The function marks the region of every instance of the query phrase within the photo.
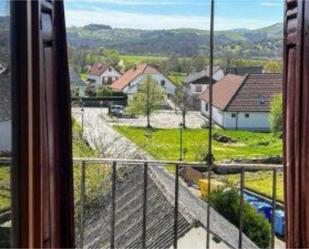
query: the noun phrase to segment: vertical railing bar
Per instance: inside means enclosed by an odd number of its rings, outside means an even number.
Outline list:
[[[178,210],[179,192],[179,165],[177,164],[175,168],[175,196],[174,201],[175,199],[174,208],[174,249],[177,249],[178,245]]]
[[[242,244],[243,226],[243,220],[244,202],[244,186],[245,174],[245,170],[242,166],[241,170],[240,179],[240,203],[239,218],[240,216],[239,225],[239,246],[237,246],[241,249],[242,248]]]
[[[83,248],[84,246],[84,213],[85,207],[84,209],[85,203],[85,178],[86,162],[84,161],[82,161],[81,167],[80,192],[80,248]]]
[[[209,165],[207,169],[208,173],[207,180],[208,178],[208,183],[207,196],[208,200],[207,201],[207,218],[206,216],[207,222],[206,226],[207,233],[206,248],[209,249],[210,247],[210,210],[211,206],[210,204],[211,186],[211,166]]]
[[[207,232],[206,249],[210,248],[210,204],[211,182],[211,168],[213,163],[212,144],[212,136],[213,128],[212,130],[213,120],[213,86],[213,79],[214,47],[214,17],[215,5],[214,0],[211,0],[210,26],[210,48],[209,79],[210,77],[209,86],[209,123],[208,127],[209,131],[208,138],[208,155],[206,159],[207,159],[208,165],[208,186],[207,215],[206,220],[207,218]]]
[[[111,249],[114,249],[115,247],[115,207],[116,203],[115,203],[116,185],[116,171],[117,163],[115,160],[112,164],[112,206],[111,223]]]
[[[273,185],[272,202],[272,211],[271,228],[271,248],[275,248],[275,228],[276,210],[276,199],[277,181],[277,170],[275,169],[273,169]]]
[[[142,238],[143,248],[146,248],[147,230],[146,232],[147,226],[147,196],[148,178],[148,163],[144,163],[144,191],[143,208],[143,234]]]

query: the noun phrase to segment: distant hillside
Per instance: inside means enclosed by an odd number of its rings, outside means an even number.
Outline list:
[[[115,49],[124,54],[158,55],[165,56],[175,55],[184,56],[193,56],[199,54],[204,54],[208,51],[209,39],[209,32],[204,30],[188,29],[162,30],[145,30],[123,29],[113,29],[108,26],[91,24],[81,28],[76,27],[68,28],[68,41],[70,46],[77,47],[103,47],[111,49]],[[277,58],[281,56],[282,50],[283,24],[276,24],[261,29],[253,30],[242,29],[223,31],[219,31],[215,33],[215,43],[217,52],[223,49],[233,52],[237,56],[244,58]]]

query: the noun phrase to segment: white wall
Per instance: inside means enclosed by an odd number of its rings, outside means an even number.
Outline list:
[[[88,79],[94,81],[95,87],[98,88],[102,82],[101,77],[99,76],[92,75],[88,74]]]
[[[224,117],[224,112],[223,112],[215,107],[213,107],[213,119],[215,123],[222,127],[223,127]],[[206,116],[207,118],[209,115],[209,108],[207,112],[206,109],[206,103],[205,101],[201,101],[201,111],[202,115]]]
[[[96,81],[95,82],[95,87],[98,88],[102,87],[103,85],[103,81],[107,82],[108,80],[108,78],[112,78],[112,81],[114,81],[121,77],[121,75],[114,67],[110,67],[111,71],[108,70],[108,69],[103,72],[103,74],[99,76],[95,76],[95,75],[88,74],[88,79]],[[104,84],[107,85],[107,83]]]
[[[213,79],[217,81],[219,81],[223,79],[225,75],[223,70],[221,69],[218,70],[218,71],[214,73]]]
[[[121,75],[114,67],[110,67],[111,71],[110,71],[107,69],[101,76],[101,84],[103,81],[107,82],[108,80],[108,78],[112,78],[112,81],[114,81],[118,79],[118,78],[122,76]]]
[[[193,95],[197,95],[201,94],[205,91],[207,90],[208,86],[207,84],[189,84],[190,94]],[[196,86],[201,86],[202,90],[201,92],[197,92],[196,90]]]
[[[11,152],[12,140],[12,134],[11,121],[3,121],[5,122],[0,122],[0,152]]]
[[[137,77],[133,82],[132,80],[131,84],[123,89],[123,92],[130,94],[134,94],[137,92],[139,85],[143,82],[146,77],[146,76],[151,75],[151,76],[161,87],[161,81],[164,80],[165,80],[165,86],[163,87],[168,94],[175,94],[176,86],[168,79],[163,75],[161,74],[144,74]]]
[[[269,113],[267,112],[245,112],[233,113],[237,116],[234,118],[232,118],[232,112],[224,112],[224,128],[231,129],[236,129],[253,130],[257,130],[268,131],[270,128],[269,117]],[[245,114],[249,114],[249,118],[246,118]]]
[[[213,119],[216,124],[223,128],[228,129],[252,130],[268,131],[270,130],[269,113],[267,112],[238,112],[240,113],[234,112],[224,112],[220,110],[213,106]],[[206,102],[201,100],[201,112],[204,116],[208,117],[209,114],[206,110]],[[245,114],[249,114],[249,118],[246,118]],[[234,113],[235,117],[231,117]]]

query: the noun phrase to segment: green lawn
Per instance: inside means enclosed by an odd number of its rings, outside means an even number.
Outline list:
[[[169,58],[160,56],[155,56],[137,55],[121,55],[121,59],[127,62],[127,63],[138,64],[149,61],[157,61],[159,62],[163,60],[167,60]]]
[[[88,74],[86,73],[80,73],[80,78],[85,81],[86,80],[88,79]]]
[[[10,187],[10,166],[1,166],[0,169],[0,211],[5,209],[9,208],[11,204],[10,201],[11,196]]]
[[[213,146],[214,156],[217,162],[222,160],[246,158],[261,158],[271,156],[282,156],[282,141],[278,138],[269,133],[257,133],[245,131],[224,131],[220,129],[216,129],[213,131],[229,136],[238,142],[234,144],[227,144],[219,143],[214,141]],[[179,160],[179,129],[155,129],[150,132],[144,128],[138,128],[117,126],[116,129],[157,159],[162,160]],[[202,160],[207,151],[208,131],[201,129],[189,129],[184,131],[184,146],[187,151],[185,161],[198,161]],[[272,172],[260,172],[256,173],[246,173],[245,183],[246,187],[267,196],[271,198],[272,194]],[[277,199],[283,202],[283,174],[278,172],[277,185]],[[231,175],[224,178],[234,185],[239,183],[239,175]]]
[[[249,189],[262,194],[270,198],[272,198],[273,180],[273,173],[271,172],[258,172],[256,173],[246,173],[245,178],[245,187]],[[277,193],[276,191],[277,200],[284,202],[283,177],[283,173],[281,172],[277,174]],[[238,184],[239,182],[239,175],[231,175],[227,177],[228,181],[233,184]]]
[[[269,133],[258,133],[243,131],[226,131],[215,129],[214,132],[222,133],[236,140],[238,142],[231,144],[225,144],[214,141],[213,146],[213,151],[216,162],[229,159],[252,158],[261,158],[271,156],[282,156],[282,141],[278,138]],[[126,127],[120,126],[115,128],[154,157],[161,160],[179,160],[179,129],[154,129],[149,131],[145,128]],[[208,131],[204,129],[188,129],[184,131],[183,138],[184,148],[186,148],[185,161],[199,161],[203,159],[207,151],[208,139]]]

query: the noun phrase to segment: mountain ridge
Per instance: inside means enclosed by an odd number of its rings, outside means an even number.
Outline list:
[[[168,56],[174,55],[181,56],[193,56],[208,53],[209,45],[209,31],[204,30],[183,28],[164,30],[152,30],[113,28],[107,25],[101,25],[103,29],[98,29],[99,25],[95,24],[90,24],[96,28],[93,31],[89,30],[89,24],[85,27],[75,27],[67,28],[68,39],[69,45],[76,48],[83,47],[88,47],[92,48],[99,47],[103,47],[116,50],[123,54],[157,55]],[[272,25],[255,30],[243,29],[220,31],[215,31],[215,43],[217,47],[217,52],[227,50],[236,55],[245,58],[278,58],[282,55],[283,33],[283,23],[277,23]]]

